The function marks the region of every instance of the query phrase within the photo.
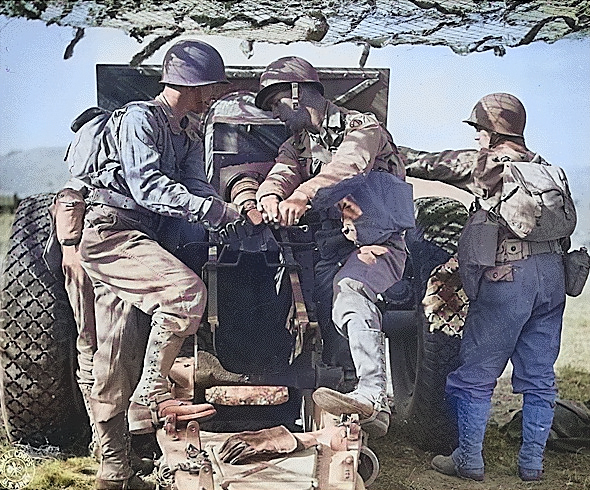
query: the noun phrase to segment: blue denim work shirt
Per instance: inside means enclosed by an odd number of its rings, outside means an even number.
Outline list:
[[[191,132],[190,138],[187,129],[188,118],[177,120],[162,95],[150,102],[133,102],[115,111],[106,125],[100,148],[96,171],[89,176],[91,184],[96,187],[111,190],[130,198],[148,210],[161,215],[188,219],[192,221],[198,220],[208,208],[208,197],[220,197],[205,176],[202,141]]]

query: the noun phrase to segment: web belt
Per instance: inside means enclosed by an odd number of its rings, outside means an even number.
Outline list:
[[[104,204],[112,207],[129,210],[143,212],[148,212],[144,207],[140,206],[132,199],[114,191],[106,189],[96,188],[90,188],[86,199],[89,204]]]
[[[525,241],[517,239],[505,239],[499,244],[496,256],[496,264],[502,264],[508,262],[525,259],[533,255],[545,253],[557,253],[561,254],[562,250],[559,241],[555,240],[540,242]]]

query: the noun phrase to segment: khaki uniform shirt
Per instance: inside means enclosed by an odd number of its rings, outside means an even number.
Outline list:
[[[367,173],[373,169],[383,169],[405,180],[405,172],[402,159],[389,133],[372,114],[366,114],[341,108],[328,101],[325,117],[319,134],[313,134],[303,130],[299,138],[293,137],[289,139],[280,147],[276,162],[257,192],[257,200],[269,195],[276,195],[281,199],[286,199],[296,190],[304,193],[312,201],[318,189],[331,186],[361,173]]]
[[[407,175],[413,177],[444,182],[467,191],[477,198],[484,209],[490,209],[498,204],[502,189],[502,176],[504,169],[504,161],[531,161],[535,155],[524,146],[511,141],[506,141],[491,149],[471,150],[450,150],[434,153],[414,150],[406,147],[398,147],[405,158]],[[507,236],[514,237],[507,227],[501,226],[500,239]]]

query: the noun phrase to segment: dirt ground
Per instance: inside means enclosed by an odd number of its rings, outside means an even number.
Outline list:
[[[590,454],[559,453],[551,450],[546,451],[545,474],[543,482],[527,483],[523,482],[517,477],[516,460],[518,449],[518,441],[511,439],[501,427],[511,419],[514,412],[520,408],[521,397],[511,393],[509,378],[503,376],[500,380],[493,399],[492,418],[488,427],[484,444],[484,457],[486,461],[486,476],[484,482],[476,482],[443,475],[430,468],[430,462],[434,454],[419,450],[408,441],[396,434],[396,427],[391,427],[387,437],[370,445],[377,455],[381,466],[381,472],[375,483],[368,490],[516,490],[524,489],[545,490],[590,490]]]
[[[539,483],[524,483],[516,476],[516,457],[518,450],[518,441],[509,438],[502,428],[520,407],[521,398],[511,393],[509,369],[500,380],[493,399],[493,411],[484,446],[484,456],[486,460],[486,480],[480,483],[441,475],[430,468],[430,462],[434,454],[422,451],[401,436],[399,428],[392,426],[387,437],[377,441],[372,441],[370,445],[377,455],[381,466],[380,475],[369,490],[519,490],[523,489],[546,490],[590,490],[590,455],[554,452],[550,450],[546,451],[545,480]],[[583,295],[577,298],[568,298],[564,321],[561,352],[556,364],[558,371],[567,366],[590,373],[590,285],[587,285]],[[71,479],[77,482],[68,484],[67,488],[91,488],[95,464],[85,457],[80,464],[82,469],[75,469],[76,476]],[[590,387],[588,382],[583,388],[588,395],[580,400],[590,405]],[[63,464],[55,471],[64,476]],[[48,486],[44,484],[35,488],[46,490]],[[5,244],[0,239],[0,251]],[[63,484],[51,488],[65,488]]]
[[[484,457],[486,461],[486,477],[484,482],[476,482],[442,475],[430,468],[430,462],[434,454],[422,451],[400,436],[400,431],[393,425],[385,438],[369,443],[380,461],[381,473],[369,490],[518,490],[523,489],[546,490],[590,490],[590,454],[561,453],[547,449],[545,460],[545,474],[543,482],[525,483],[517,477],[516,460],[519,442],[509,437],[503,427],[521,407],[521,396],[513,394],[510,385],[510,365],[499,381],[494,393],[491,418],[484,443]],[[590,373],[590,287],[586,286],[584,293],[577,298],[568,298],[564,320],[561,351],[556,365],[557,371],[567,366]],[[583,385],[581,400],[590,406],[590,386]]]

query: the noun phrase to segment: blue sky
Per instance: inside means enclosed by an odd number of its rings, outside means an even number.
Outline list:
[[[496,91],[511,92],[522,100],[528,112],[528,122],[525,134],[529,148],[540,153],[551,162],[566,169],[576,197],[584,200],[584,206],[590,208],[588,196],[590,168],[590,38],[559,41],[551,45],[541,42],[508,50],[505,56],[499,58],[488,52],[459,56],[446,47],[414,46],[393,46],[372,50],[366,66],[391,68],[388,126],[398,144],[434,151],[443,149],[474,147],[474,130],[460,121],[467,117],[476,101],[485,94]],[[16,150],[45,146],[66,146],[72,135],[69,129],[70,121],[84,109],[96,104],[94,64],[99,63],[127,63],[143,46],[121,31],[99,28],[87,29],[85,37],[79,42],[71,59],[63,61],[63,53],[73,34],[73,28],[46,25],[42,22],[0,18],[0,155]],[[220,51],[227,65],[265,65],[279,57],[291,54],[303,56],[317,66],[357,66],[362,48],[354,43],[320,48],[305,42],[288,45],[255,44],[253,57],[248,60],[239,49],[240,40],[220,37],[202,37]],[[147,62],[159,65],[168,45],[155,53]]]
[[[468,116],[474,104],[481,96],[494,91],[508,91],[522,99],[529,115],[526,133],[528,145],[557,164],[568,166],[590,166],[590,39],[581,40],[563,40],[551,45],[541,42],[509,50],[503,58],[488,52],[459,56],[446,47],[414,46],[394,46],[372,50],[366,66],[391,68],[389,127],[397,143],[432,150],[473,145],[473,130],[459,121]],[[63,53],[74,32],[69,27],[47,26],[42,22],[0,18],[0,153],[39,146],[65,146],[71,137],[69,126],[71,119],[88,106],[95,104],[94,64],[99,63],[126,63],[143,46],[120,31],[112,29],[87,29],[85,37],[79,42],[71,59],[63,60]],[[265,65],[282,55],[299,54],[318,66],[357,66],[362,48],[352,44],[320,48],[305,42],[286,45],[256,44],[253,57],[249,60],[239,50],[239,40],[219,37],[204,38],[220,50],[228,65]],[[164,46],[149,59],[149,63],[159,64],[168,46]]]

